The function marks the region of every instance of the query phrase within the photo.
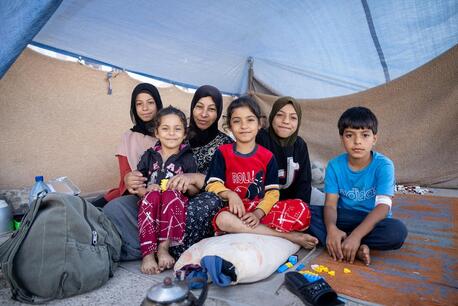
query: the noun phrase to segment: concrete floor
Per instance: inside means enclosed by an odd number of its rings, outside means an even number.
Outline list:
[[[171,271],[166,271],[159,275],[153,276],[144,275],[140,271],[140,261],[121,263],[114,276],[104,285],[100,288],[91,292],[62,300],[56,300],[46,305],[66,305],[70,306],[83,305],[140,305],[150,287],[163,281],[164,277],[173,275]],[[304,304],[295,296],[291,293],[283,286],[284,274],[275,273],[268,278],[262,281],[250,284],[241,284],[234,286],[224,288],[220,288],[214,285],[210,285],[207,299],[205,305],[231,306],[252,305],[274,306],[286,305],[291,306]],[[0,305],[21,305],[10,298],[10,292],[0,272]],[[324,250],[320,249],[309,252],[301,249],[298,257],[306,263]],[[351,298],[347,296],[339,296],[348,306],[367,305],[377,305],[372,303]],[[458,190],[431,189],[433,195],[451,197],[458,197]],[[192,291],[196,296],[200,293],[197,289]]]

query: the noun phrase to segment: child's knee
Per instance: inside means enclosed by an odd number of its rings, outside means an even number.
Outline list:
[[[219,229],[223,231],[228,231],[230,228],[232,223],[231,223],[233,219],[233,215],[230,212],[226,211],[222,211],[224,212],[220,212],[217,216],[215,222]]]
[[[399,220],[395,219],[392,219],[392,223],[390,227],[391,237],[392,250],[393,249],[397,249],[401,248],[407,237],[408,233],[408,231],[404,223]]]

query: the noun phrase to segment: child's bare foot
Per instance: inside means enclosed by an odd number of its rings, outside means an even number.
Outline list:
[[[290,232],[289,234],[291,238],[290,240],[295,243],[299,244],[301,246],[305,249],[310,249],[314,248],[317,244],[318,243],[318,239],[308,234],[307,234],[300,232]]]
[[[157,252],[158,258],[159,268],[161,271],[172,268],[175,262],[174,258],[169,254],[168,249],[168,242],[165,246],[160,244],[158,250],[158,254]]]
[[[363,264],[369,265],[370,263],[370,250],[368,246],[364,244],[361,244],[359,248],[357,254],[357,258],[358,258],[365,263]]]
[[[147,274],[156,274],[160,273],[160,270],[158,265],[155,259],[155,257],[153,253],[152,253],[143,257],[141,267],[141,272]]]

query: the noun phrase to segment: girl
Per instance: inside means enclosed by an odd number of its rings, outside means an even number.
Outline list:
[[[125,194],[127,189],[124,180],[125,175],[133,170],[135,170],[140,158],[146,149],[150,148],[156,143],[157,139],[152,137],[149,129],[153,119],[157,112],[162,109],[162,103],[160,95],[156,87],[147,83],[141,83],[136,86],[133,91],[131,97],[130,116],[134,126],[123,134],[121,143],[117,150],[116,156],[118,160],[120,176],[120,181],[118,187],[110,190],[102,197],[94,201],[93,204],[98,207],[102,207],[108,202]]]
[[[137,168],[147,180],[146,187],[137,188],[137,194],[144,198],[139,202],[138,217],[138,224],[140,243],[140,249],[143,257],[141,271],[147,274],[156,274],[173,266],[174,260],[169,253],[169,246],[182,244],[186,221],[186,210],[189,199],[177,190],[166,189],[166,182],[161,182],[179,174],[198,171],[190,146],[182,144],[186,137],[186,118],[183,112],[171,106],[158,112],[154,121],[154,133],[159,141],[155,147],[148,149],[142,157]],[[187,190],[188,194],[196,193],[199,189],[189,186]],[[155,257],[157,254],[157,262]]]
[[[310,235],[298,232],[306,229],[310,222],[310,212],[307,206],[299,202],[282,201],[277,203],[279,199],[278,168],[273,154],[262,146],[255,144],[256,136],[260,128],[260,122],[261,112],[258,104],[249,97],[241,97],[230,104],[227,110],[227,123],[236,140],[235,144],[222,145],[216,151],[206,178],[207,185],[206,190],[215,193],[224,200],[228,201],[228,206],[219,211],[213,219],[213,225],[216,232],[249,233],[268,235],[285,238],[308,249],[314,247],[315,243],[310,240]]]

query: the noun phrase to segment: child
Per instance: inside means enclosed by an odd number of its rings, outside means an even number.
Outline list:
[[[92,203],[97,207],[102,207],[110,201],[120,197],[127,193],[127,188],[124,182],[125,175],[135,169],[142,155],[145,151],[156,143],[157,139],[151,136],[149,128],[156,114],[162,107],[162,101],[159,92],[156,87],[148,83],[141,83],[136,86],[133,91],[131,97],[130,112],[130,116],[134,126],[123,134],[121,143],[118,147],[116,155],[119,165],[120,179],[118,187],[111,189],[102,197],[97,199]]]
[[[213,225],[216,232],[249,233],[268,235],[285,238],[306,248],[313,248],[315,243],[309,239],[310,235],[299,232],[309,227],[310,213],[308,207],[298,202],[290,203],[286,201],[279,202],[278,168],[273,154],[269,151],[255,142],[258,131],[261,127],[260,122],[261,111],[257,103],[249,97],[242,97],[235,100],[227,107],[227,123],[236,140],[236,144],[227,144],[219,147],[214,156],[206,179],[207,185],[206,190],[215,193],[224,200],[228,201],[228,207],[225,207],[216,214],[213,220]],[[287,208],[289,215],[282,215],[281,212]]]
[[[138,223],[142,259],[141,272],[148,274],[156,274],[167,268],[171,268],[174,263],[174,259],[169,253],[169,246],[179,245],[182,241],[185,229],[186,209],[189,200],[180,192],[169,189],[161,192],[161,180],[165,180],[182,173],[192,173],[197,171],[197,166],[191,150],[188,145],[183,145],[186,135],[186,118],[184,112],[170,106],[159,111],[154,120],[154,128],[155,136],[159,141],[155,147],[148,149],[142,157],[137,167],[144,177],[148,177],[147,187],[138,188],[138,195],[144,198],[139,202]],[[197,189],[190,186],[187,193],[197,193]],[[156,253],[158,261],[154,258]],[[163,182],[162,186],[167,185]]]
[[[372,150],[377,140],[377,119],[371,111],[364,107],[353,107],[343,113],[338,122],[339,133],[346,153],[340,155],[330,161],[327,167],[325,178],[325,186],[326,198],[324,207],[312,206],[312,223],[310,229],[311,234],[317,237],[322,245],[326,245],[328,252],[333,259],[353,263],[355,258],[362,260],[366,265],[370,265],[370,249],[388,250],[400,248],[407,236],[407,229],[401,221],[391,218],[392,197],[394,193],[395,182],[394,167],[392,161],[383,155]]]

